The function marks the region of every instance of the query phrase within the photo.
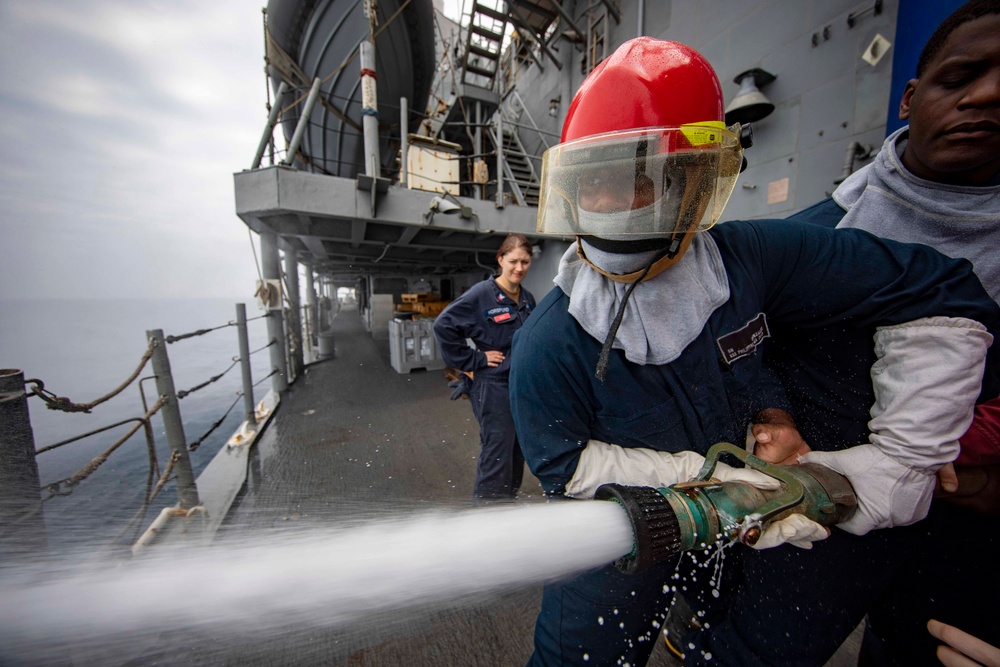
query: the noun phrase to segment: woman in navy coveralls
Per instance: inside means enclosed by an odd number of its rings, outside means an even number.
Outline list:
[[[521,285],[530,268],[532,258],[530,241],[523,235],[511,234],[506,237],[495,255],[500,269],[499,274],[477,283],[449,305],[436,319],[434,329],[442,357],[447,364],[465,373],[472,380],[469,395],[475,417],[479,423],[481,448],[473,494],[476,499],[503,499],[516,497],[522,479],[524,460],[515,432],[508,393],[509,353],[513,336],[537,304],[532,294]],[[474,347],[470,347],[466,339],[473,341]]]

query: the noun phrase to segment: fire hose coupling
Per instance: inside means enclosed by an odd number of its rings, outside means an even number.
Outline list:
[[[673,558],[682,551],[706,549],[718,542],[739,542],[753,546],[770,523],[798,513],[824,526],[831,526],[850,518],[857,506],[857,499],[847,478],[826,467],[815,464],[780,466],[768,463],[729,443],[718,443],[709,450],[704,466],[693,480],[658,489],[607,484],[598,488],[594,498],[618,502],[624,508],[633,527],[635,539],[633,551],[614,563],[619,570],[630,574],[640,572],[655,563]],[[760,489],[747,482],[739,481],[722,482],[712,476],[722,454],[728,454],[742,461],[746,466],[778,480],[781,484],[777,490]]]
[[[662,491],[649,487],[635,487],[616,484],[604,484],[595,491],[595,499],[604,500],[611,500],[620,504],[625,510],[633,527],[635,538],[632,552],[616,561],[615,566],[624,573],[633,574],[643,571],[653,564],[668,559],[682,550],[680,525],[677,516]]]

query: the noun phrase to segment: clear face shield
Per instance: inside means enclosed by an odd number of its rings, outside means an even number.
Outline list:
[[[670,236],[679,233],[705,230],[717,222],[730,196],[741,168],[743,157],[738,125],[727,130],[720,121],[672,128],[651,128],[603,134],[563,143],[547,150],[543,157],[537,232],[558,235],[592,235],[611,240],[627,240]]]

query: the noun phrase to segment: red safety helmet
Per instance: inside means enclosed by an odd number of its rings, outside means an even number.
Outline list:
[[[580,86],[570,105],[564,124],[560,141],[565,142],[604,133],[655,127],[672,127],[709,122],[724,122],[724,99],[720,83],[714,69],[701,54],[683,43],[639,37],[626,42],[596,67]]]
[[[562,143],[547,150],[543,157],[541,195],[537,228],[539,232],[566,235],[588,235],[613,240],[668,238],[711,227],[718,219],[730,195],[743,162],[742,149],[750,137],[737,126],[725,128],[722,88],[712,67],[697,51],[681,43],[640,37],[624,43],[586,78],[572,101],[563,127]]]

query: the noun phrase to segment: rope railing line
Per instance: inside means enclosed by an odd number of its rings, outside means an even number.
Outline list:
[[[119,544],[127,533],[135,527],[134,532],[127,542],[130,545],[138,539],[142,532],[142,523],[152,502],[162,485],[160,485],[154,490],[153,481],[160,476],[154,450],[151,454],[150,465],[143,502],[141,506],[112,541],[113,544]],[[173,455],[168,463],[166,475],[172,470],[173,464],[176,459]],[[163,477],[163,485],[170,479]]]
[[[238,357],[228,368],[219,374],[214,376],[202,383],[190,389],[177,392],[178,399],[183,399],[192,394],[212,384],[220,379],[230,371],[239,363]]]
[[[180,452],[172,452],[172,454],[164,470],[152,491],[149,498],[149,502],[153,501],[164,487],[171,479],[171,474],[176,463],[180,457]]]
[[[135,527],[135,531],[128,541],[130,543],[137,539],[142,529],[141,523],[145,518],[149,509],[154,481],[160,474],[155,439],[150,421],[146,420],[144,424],[146,438],[148,462],[149,462],[142,505],[111,542],[118,545],[127,533]],[[143,404],[145,408],[145,399],[143,395]]]
[[[167,402],[167,398],[161,395],[140,421],[141,423],[135,426],[104,451],[71,476],[42,486],[42,490],[49,491],[49,496],[41,500],[45,502],[56,496],[67,496],[71,494],[74,488],[92,474],[107,461],[108,457],[133,435],[146,422]]]
[[[238,392],[236,398],[229,408],[225,412],[202,436],[188,445],[188,450],[192,452],[197,450],[205,439],[215,431],[222,424],[243,396],[243,392]]]
[[[159,396],[154,404],[149,408],[142,382],[157,378],[154,374],[139,380],[139,389],[145,415],[117,421],[40,448],[33,453],[37,456],[119,427],[131,425],[122,435],[70,476],[39,486],[39,499],[0,530],[0,538],[9,533],[8,529],[21,524],[42,512],[45,503],[58,496],[69,496],[80,485],[104,465],[114,453],[141,429],[145,430],[149,464],[142,504],[113,541],[117,544],[131,531],[139,527],[152,502],[171,479],[175,479],[174,470],[180,454],[173,453],[167,466],[161,475],[156,449],[155,439],[151,419],[170,400],[165,396]],[[28,379],[24,381],[28,396],[37,396],[45,402],[48,408],[70,412],[90,413],[92,409],[118,395],[138,378],[149,362],[158,344],[157,340],[150,338],[138,366],[122,384],[107,394],[87,403],[78,404],[47,389],[41,379]],[[223,424],[244,395],[240,391],[233,402],[205,434],[187,446],[188,451],[194,451]],[[203,383],[186,391],[177,392],[176,398],[183,398],[219,380],[241,362],[241,356],[234,356],[230,365],[222,372]],[[165,337],[164,341],[170,343],[238,325],[237,321],[230,321],[224,325],[195,331],[182,335]],[[272,338],[266,345],[248,354],[264,351],[279,342]],[[271,317],[272,313],[266,312],[245,321],[249,322]],[[261,383],[276,374],[275,370],[256,384]]]
[[[252,386],[255,387],[264,382],[264,381],[278,373],[278,369],[274,369],[273,371],[266,376],[262,378],[253,384]]]
[[[151,503],[157,497],[159,493],[172,478],[171,474],[176,463],[180,456],[179,452],[173,452],[162,474],[160,474],[154,487],[151,478],[147,484],[147,493],[142,506],[133,517],[126,525],[124,529],[119,532],[114,541],[116,542],[122,538],[125,534],[145,516]]]
[[[251,356],[256,353],[261,352],[273,346],[277,343],[276,339],[272,338],[268,344],[250,352],[249,353]]]
[[[182,340],[207,334],[227,327],[236,326],[236,321],[230,321],[225,324],[206,329],[201,329],[184,334],[173,336],[175,335],[166,336],[165,341],[169,344]]]
[[[37,395],[44,401],[48,409],[70,412],[78,412],[89,413],[94,407],[111,399],[118,395],[136,379],[151,357],[156,344],[154,340],[150,339],[137,367],[131,375],[119,386],[107,394],[87,403],[78,404],[65,397],[60,397],[45,388],[44,383],[39,379],[26,379],[25,384],[34,384],[35,388],[27,396]]]
[[[144,418],[134,417],[111,424],[73,437],[56,443],[39,448],[35,452],[35,456],[42,454],[55,449],[97,434],[132,422],[136,422],[145,423]]]

